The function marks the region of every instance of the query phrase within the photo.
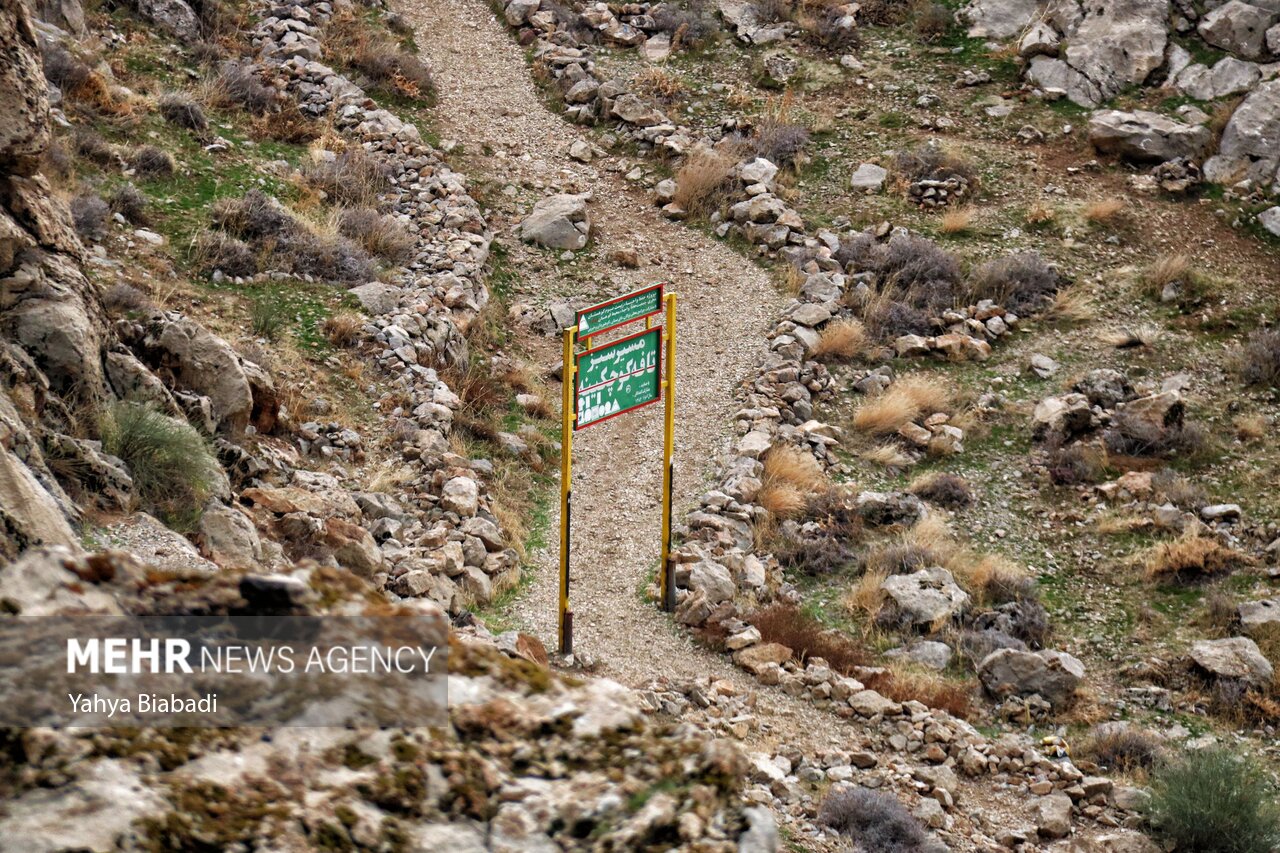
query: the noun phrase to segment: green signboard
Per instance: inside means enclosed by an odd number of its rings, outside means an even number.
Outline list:
[[[575,355],[575,430],[579,430],[656,401],[660,398],[662,327],[656,327]]]
[[[578,311],[576,319],[579,339],[603,333],[630,322],[660,313],[663,305],[663,285],[659,284],[647,288],[641,289],[595,306]]]

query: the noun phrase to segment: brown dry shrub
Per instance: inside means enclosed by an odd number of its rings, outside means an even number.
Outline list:
[[[851,676],[858,668],[872,665],[872,656],[860,641],[838,631],[824,629],[819,623],[792,604],[778,603],[756,611],[747,617],[747,621],[760,631],[762,642],[778,643],[792,650],[794,659],[802,660],[820,656],[834,671]]]
[[[764,471],[763,484],[758,494],[757,502],[771,513],[774,518],[791,518],[802,514],[811,495],[825,491],[827,480],[817,460],[811,454],[796,448],[780,445],[771,449],[764,459]]]
[[[414,235],[398,220],[393,217],[381,214],[370,208],[352,208],[341,211],[338,218],[338,229],[340,233],[354,241],[370,254],[381,258],[391,264],[405,264],[413,259],[416,242]]]
[[[354,312],[344,311],[333,315],[325,319],[321,326],[321,331],[332,346],[340,348],[346,348],[352,346],[358,339],[364,324],[364,319]]]
[[[1239,358],[1241,376],[1246,384],[1280,388],[1280,329],[1260,329],[1253,332],[1245,342]]]
[[[968,233],[972,226],[975,218],[974,209],[967,207],[953,208],[946,211],[941,218],[939,228],[941,233],[953,236]]]
[[[941,380],[924,376],[911,376],[900,379],[881,394],[863,403],[854,413],[853,426],[857,431],[879,436],[893,434],[906,424],[914,421],[921,416],[941,412],[950,412],[953,403],[952,392]]]
[[[1218,539],[1191,532],[1171,542],[1159,544],[1148,550],[1142,560],[1145,576],[1149,581],[1171,581],[1185,583],[1227,573],[1249,562],[1249,558],[1240,552],[1223,544]]]
[[[407,97],[416,99],[430,97],[434,90],[434,83],[429,67],[416,56],[401,50],[393,38],[353,11],[346,10],[336,13],[325,27],[324,51],[326,56],[336,62],[349,64],[371,79],[374,83],[386,86]]]
[[[315,160],[303,169],[304,175],[313,186],[324,191],[331,200],[347,205],[369,207],[378,207],[378,196],[390,187],[388,169],[383,163],[360,147],[352,147],[331,157],[325,155],[329,152],[318,153]]]
[[[976,693],[976,684],[973,680],[954,681],[939,673],[906,666],[895,665],[890,667],[890,677],[881,681],[874,689],[896,702],[918,701],[932,709],[944,710],[959,719],[971,719],[974,712],[974,697]]]
[[[293,100],[288,100],[281,105],[279,109],[266,112],[254,119],[251,126],[254,137],[258,139],[267,139],[290,144],[306,144],[319,139],[324,132],[320,123],[303,113]]]
[[[728,189],[732,181],[733,159],[722,153],[705,147],[694,150],[676,174],[676,188],[674,202],[692,216],[708,216],[720,207],[728,199]]]
[[[1077,754],[1092,760],[1106,769],[1129,774],[1148,771],[1160,762],[1165,753],[1164,742],[1156,735],[1144,729],[1131,725],[1106,724],[1095,729],[1083,742]]]
[[[659,67],[650,65],[646,67],[633,78],[632,89],[637,92],[667,103],[671,103],[687,91],[685,84],[679,75]]]
[[[943,472],[935,472],[918,478],[910,484],[908,491],[919,498],[949,509],[958,509],[971,505],[974,501],[973,491],[968,482],[956,475]]]
[[[829,362],[850,361],[860,356],[866,351],[868,340],[864,325],[856,319],[840,319],[829,323],[820,332],[819,339],[812,352],[812,357],[818,361]]]
[[[1119,223],[1123,218],[1126,212],[1126,202],[1118,197],[1109,197],[1091,203],[1086,206],[1083,213],[1085,220],[1091,224],[1099,226],[1112,226]]]

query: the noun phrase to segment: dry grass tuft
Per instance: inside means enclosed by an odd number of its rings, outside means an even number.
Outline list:
[[[1185,255],[1179,254],[1162,256],[1148,267],[1143,275],[1143,279],[1149,290],[1158,296],[1166,285],[1184,279],[1190,268],[1190,261]]]
[[[1249,562],[1247,556],[1223,544],[1217,539],[1192,532],[1181,536],[1174,541],[1157,545],[1147,551],[1142,560],[1145,577],[1152,581],[1190,582],[1226,573]]]
[[[818,342],[813,350],[812,355],[816,360],[826,362],[851,360],[864,354],[868,345],[868,337],[864,326],[860,321],[853,319],[841,319],[830,323],[821,330]]]
[[[888,576],[887,572],[876,570],[870,570],[863,573],[841,599],[842,606],[852,615],[865,617],[868,625],[874,624],[885,604],[885,595],[881,587]]]
[[[948,209],[941,218],[939,226],[941,233],[948,235],[959,235],[968,233],[971,229],[976,215],[971,207],[967,207]]]
[[[803,660],[813,657],[822,657],[834,671],[847,675],[872,664],[871,656],[859,641],[837,631],[825,630],[818,622],[793,605],[780,603],[755,611],[746,620],[760,631],[763,642],[779,643],[791,649],[796,659]]]
[[[872,463],[888,469],[903,469],[911,466],[916,460],[908,454],[897,444],[891,442],[887,442],[875,446],[864,451],[860,454],[862,458]]]
[[[1237,438],[1243,442],[1249,442],[1259,440],[1265,437],[1268,431],[1268,422],[1263,415],[1255,413],[1254,414],[1240,415],[1234,419],[1233,424]]]
[[[734,165],[733,159],[720,152],[705,147],[697,149],[690,154],[676,176],[677,185],[674,202],[692,216],[707,216],[720,207],[727,197],[727,189],[732,177]]]
[[[332,345],[339,348],[346,348],[351,346],[359,339],[359,335],[364,323],[364,318],[353,312],[345,311],[333,315],[325,319],[321,326],[321,331]]]
[[[895,663],[889,667],[891,677],[875,688],[887,697],[898,702],[918,701],[931,708],[943,710],[960,719],[970,719],[974,711],[973,702],[977,685],[971,681],[954,681],[937,672]]]
[[[903,426],[922,416],[940,412],[950,412],[953,402],[951,390],[940,380],[924,376],[913,376],[899,379],[883,393],[862,404],[854,413],[853,426],[857,431],[877,436],[883,436],[895,433]]]
[[[1027,226],[1034,230],[1046,229],[1056,224],[1058,213],[1056,209],[1042,202],[1038,202],[1029,207],[1025,220]]]
[[[765,458],[763,484],[756,501],[775,518],[793,518],[802,514],[808,502],[809,496],[824,492],[828,485],[826,477],[816,459],[810,454],[796,448],[780,445],[771,449]]]
[[[634,77],[632,85],[633,90],[664,102],[669,103],[686,93],[687,89],[681,77],[676,74],[656,66],[647,66]]]
[[[1097,306],[1092,296],[1083,285],[1077,284],[1058,291],[1048,312],[1050,318],[1058,321],[1073,324],[1084,324],[1097,318]]]
[[[1119,223],[1126,213],[1126,202],[1118,197],[1109,197],[1088,204],[1083,211],[1083,215],[1086,221],[1095,226],[1113,226]]]

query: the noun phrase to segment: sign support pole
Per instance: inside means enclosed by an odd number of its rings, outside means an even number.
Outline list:
[[[558,613],[559,652],[565,656],[573,653],[573,615],[569,602],[572,490],[571,482],[572,470],[572,447],[574,412],[575,367],[574,350],[577,326],[564,329],[563,337],[562,408],[563,412],[561,450],[561,509],[560,532],[560,581]]]
[[[662,519],[660,569],[660,590],[663,611],[672,612],[675,608],[675,590],[674,575],[670,563],[671,552],[674,473],[675,379],[676,325],[676,294],[667,294],[664,299],[666,306],[665,324],[666,328],[665,378],[663,382],[665,394],[662,505]]]

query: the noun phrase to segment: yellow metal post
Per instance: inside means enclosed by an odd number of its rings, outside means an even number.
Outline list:
[[[566,655],[573,653],[573,617],[569,599],[572,491],[571,487],[575,376],[574,348],[577,326],[564,329],[563,340],[562,406],[563,411],[561,453],[561,509],[560,532],[560,589],[558,614],[559,653]]]
[[[676,294],[665,295],[666,310],[665,321],[666,330],[665,376],[663,383],[665,400],[662,507],[662,533],[660,565],[660,585],[663,609],[671,613],[675,608],[675,583],[670,564],[674,473],[674,451],[676,352]]]

